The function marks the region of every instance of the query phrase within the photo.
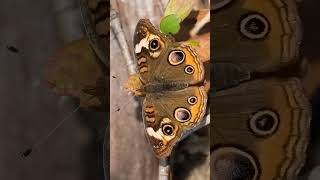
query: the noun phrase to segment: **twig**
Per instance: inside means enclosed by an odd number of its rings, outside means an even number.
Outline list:
[[[209,9],[206,15],[206,16],[196,23],[194,27],[190,32],[190,36],[193,37],[199,32],[201,28],[207,24],[209,21],[210,23],[210,12]]]
[[[118,14],[114,11],[116,10],[111,9],[110,15],[111,20],[110,23],[111,29],[116,38],[117,41],[126,61],[129,74],[131,74],[131,75],[136,73],[136,66],[134,62],[133,61],[133,57],[130,52],[129,49],[129,47],[123,32],[120,22]]]
[[[159,160],[159,176],[158,180],[169,180],[170,172],[170,167],[169,158],[166,158]]]

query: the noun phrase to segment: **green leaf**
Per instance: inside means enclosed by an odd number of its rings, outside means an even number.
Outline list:
[[[160,24],[160,28],[161,32],[168,34],[175,34],[179,32],[180,28],[180,19],[175,15],[169,15],[167,16],[166,16],[161,20]]]
[[[180,22],[184,20],[190,13],[192,9],[194,4],[194,0],[169,0],[169,1],[165,10],[164,17],[175,14],[180,20]]]
[[[192,46],[200,46],[200,42],[196,40],[191,39],[185,42],[186,43]]]

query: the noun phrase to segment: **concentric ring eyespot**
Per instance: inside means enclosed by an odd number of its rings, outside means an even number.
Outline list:
[[[242,17],[240,21],[240,33],[245,37],[254,40],[262,39],[266,37],[268,34],[270,30],[270,24],[266,17],[265,18],[262,14],[256,13],[249,13]]]
[[[197,103],[197,99],[198,100],[196,96],[190,96],[190,98],[189,96],[187,100],[190,105],[193,105]]]
[[[176,119],[181,122],[185,122],[190,120],[191,118],[191,113],[188,109],[181,107],[180,108],[176,108],[174,112],[174,115],[175,119]]]
[[[210,153],[211,159],[210,158],[211,164],[211,171],[215,179],[234,180],[239,180],[237,179],[246,180],[259,180],[261,172],[259,160],[255,156],[252,152],[249,152],[242,148],[231,145],[222,146],[217,148]]]
[[[149,49],[152,51],[156,51],[160,48],[160,44],[159,40],[155,38],[156,39],[152,39],[149,43]]]
[[[164,124],[162,127],[162,131],[165,135],[170,136],[174,135],[174,127],[170,124]]]
[[[194,73],[194,69],[193,66],[189,65],[187,66],[186,66],[184,70],[185,72],[185,73],[189,74],[193,74]]]
[[[269,136],[275,133],[277,129],[280,122],[279,121],[278,115],[273,111],[271,110],[261,110],[254,114],[253,115],[249,120],[249,130],[255,134],[255,135],[265,137],[265,136]]]
[[[179,50],[174,50],[170,52],[168,58],[168,60],[170,64],[176,66],[174,65],[178,65],[184,62],[185,58],[185,53],[183,51]]]

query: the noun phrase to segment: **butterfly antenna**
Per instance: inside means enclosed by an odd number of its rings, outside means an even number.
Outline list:
[[[136,103],[136,101],[135,97],[131,97],[133,98],[128,98],[130,99],[126,102],[125,103],[123,106],[121,105],[116,108],[115,112],[120,112],[121,109],[125,109],[129,104]]]
[[[22,157],[26,158],[26,157],[30,156],[34,149],[36,148],[45,142],[46,142],[46,141],[58,128],[62,126],[64,122],[68,120],[80,109],[81,105],[79,105],[63,119],[53,128],[52,128],[48,134],[39,140],[35,143],[29,148],[22,152]]]

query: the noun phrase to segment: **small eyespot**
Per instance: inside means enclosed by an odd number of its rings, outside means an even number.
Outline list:
[[[185,55],[183,51],[179,50],[174,50],[172,51],[171,51],[168,57],[168,60],[171,65],[178,65],[182,63],[183,63],[183,62],[185,59]]]
[[[191,105],[193,105],[197,103],[197,97],[196,96],[192,96],[188,98],[188,103]]]
[[[139,35],[139,34],[143,37],[147,36],[148,32],[147,34],[148,30],[144,27],[140,27],[136,32],[137,35]]]
[[[160,149],[163,145],[163,143],[161,142],[158,143],[153,145],[153,148],[158,149]]]
[[[177,108],[174,112],[174,116],[177,120],[181,122],[185,122],[191,119],[191,114],[189,110],[185,108]]]
[[[278,115],[274,112],[270,110],[261,110],[263,111],[259,111],[252,116],[249,120],[249,128],[255,135],[260,136],[269,136],[273,134],[276,131],[279,124],[279,120]]]
[[[189,65],[185,67],[184,71],[188,74],[193,74],[194,72],[194,68],[190,65]]]
[[[160,45],[158,39],[152,39],[149,44],[149,46],[150,50],[155,51],[159,49],[160,47]]]
[[[258,13],[249,13],[251,14],[246,14],[240,21],[240,30],[241,34],[247,38],[255,40],[257,39],[261,39],[265,37],[266,37],[270,30],[270,25],[267,19],[262,15]]]
[[[162,127],[162,131],[165,135],[170,136],[172,136],[174,132],[174,127],[172,125],[168,124],[164,124]]]

